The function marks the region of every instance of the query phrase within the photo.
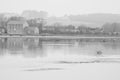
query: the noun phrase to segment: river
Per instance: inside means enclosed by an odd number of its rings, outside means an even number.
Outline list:
[[[2,37],[1,39],[0,37],[0,80],[120,80],[120,75],[119,77],[120,71],[120,39],[67,39],[53,39],[29,38],[17,38],[13,37],[9,38]]]

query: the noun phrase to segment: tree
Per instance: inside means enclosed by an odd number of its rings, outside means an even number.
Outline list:
[[[7,19],[3,16],[5,15],[0,15],[0,27],[5,27],[6,25]]]
[[[86,34],[88,31],[88,27],[84,25],[79,25],[81,26],[77,26],[79,27],[77,28],[81,35],[82,34]]]
[[[120,23],[107,23],[102,26],[103,30],[103,32],[108,34],[111,35],[118,35],[116,34],[120,33]]]
[[[33,19],[27,20],[27,21],[30,27],[32,26],[33,27],[38,27],[39,31],[40,34],[42,32],[42,28],[46,23],[45,19],[39,18],[35,18],[37,19]]]
[[[2,15],[0,15],[0,27],[4,29],[5,33],[7,32],[6,25],[7,27],[7,20],[8,20],[5,16],[4,18],[4,14]]]

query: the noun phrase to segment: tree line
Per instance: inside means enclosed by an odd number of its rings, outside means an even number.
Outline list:
[[[15,16],[8,18],[1,16],[0,17],[0,28],[4,28],[6,33],[7,33],[6,29],[7,25],[8,22],[12,20],[17,21],[22,20],[23,22],[23,20],[27,21],[28,25],[33,27],[37,27],[38,28],[40,33],[38,34],[43,35],[86,35],[91,36],[89,35],[93,36],[97,36],[95,35],[100,36],[106,36],[104,35],[108,36],[106,35],[111,36],[116,36],[120,35],[120,23],[106,23],[104,24],[100,27],[92,28],[88,26],[84,25],[75,26],[71,24],[69,25],[62,25],[61,23],[57,23],[57,22],[51,25],[47,25],[47,21],[45,19],[41,18],[30,19],[26,19],[23,17],[17,17]]]

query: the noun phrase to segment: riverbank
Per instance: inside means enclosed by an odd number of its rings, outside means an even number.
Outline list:
[[[95,39],[119,39],[120,37],[113,36],[109,37],[109,36],[100,37],[94,36],[95,37],[89,36],[91,37],[87,36],[16,36],[18,35],[14,36],[10,36],[4,35],[6,36],[0,36],[0,38],[9,38],[14,37],[18,38],[16,37],[21,38],[30,38],[28,37],[33,38],[41,38],[45,39],[43,38],[47,39],[45,38],[50,39],[92,39],[90,38]]]

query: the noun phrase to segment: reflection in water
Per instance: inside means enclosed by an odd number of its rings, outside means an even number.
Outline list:
[[[120,49],[120,40],[118,39],[87,39],[71,40],[60,40],[54,39],[50,40],[35,38],[17,38],[13,37],[15,38],[0,38],[0,54],[1,56],[5,54],[6,54],[6,50],[9,54],[14,55],[21,54],[25,57],[36,57],[40,56],[42,57],[46,55],[47,56],[49,54],[57,54],[61,53],[60,54],[79,55],[95,56],[108,55],[119,55]]]
[[[101,80],[107,80],[109,79],[103,79],[107,77],[106,76],[111,78],[109,80],[119,79],[119,75],[116,78],[116,74],[119,74],[120,74],[120,47],[120,40],[118,39],[79,39],[75,40],[71,39],[67,40],[49,39],[50,40],[39,38],[16,38],[10,37],[12,38],[0,38],[0,71],[1,73],[0,80],[32,80],[36,79],[41,80],[39,79],[46,80],[50,79],[55,80],[60,79],[60,80],[64,79],[69,80],[77,79],[86,80],[97,80],[98,78]],[[114,79],[110,77],[109,75],[113,75],[112,77],[114,76]],[[93,77],[90,79],[91,75]],[[85,78],[89,77],[88,78],[88,79]],[[95,79],[93,78],[96,77]]]
[[[15,51],[13,50],[18,51],[23,49],[23,39],[21,38],[7,38],[7,43],[6,41],[7,45],[7,49],[13,51],[11,50]]]
[[[43,71],[56,70],[63,70],[63,68],[42,68],[38,69],[28,69],[24,71]]]

